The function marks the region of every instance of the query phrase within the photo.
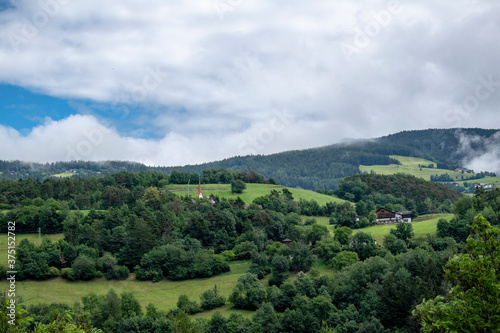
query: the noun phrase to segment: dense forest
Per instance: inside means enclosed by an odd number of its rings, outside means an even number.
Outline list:
[[[373,140],[360,140],[311,149],[284,152],[270,155],[263,155],[235,157],[216,162],[180,167],[170,168],[166,170],[179,170],[195,172],[208,168],[217,168],[226,167],[230,169],[251,170],[273,177],[279,183],[286,186],[299,186],[309,189],[322,189],[329,190],[336,189],[339,179],[360,173],[359,165],[378,165],[399,164],[399,162],[390,158],[389,155],[395,155],[419,157],[434,161],[439,169],[453,169],[463,167],[463,161],[469,152],[461,149],[460,137],[464,135],[476,137],[470,148],[476,153],[482,152],[487,149],[487,140],[493,136],[499,130],[467,129],[431,129],[425,130],[406,131]],[[490,170],[474,170],[477,172]]]
[[[417,154],[415,156],[424,158],[438,162],[437,168],[448,169],[454,169],[455,166],[462,167],[461,163],[471,152],[478,153],[487,151],[489,142],[498,131],[493,129],[467,128],[456,128],[454,129],[433,129],[405,131],[380,138],[376,140],[382,144],[399,144],[414,149]],[[461,138],[468,137],[468,143],[470,146],[466,149],[462,149]],[[477,172],[489,170],[474,170]]]
[[[340,179],[347,176],[360,174],[359,165],[377,165],[400,164],[395,160],[390,158],[389,155],[411,156],[425,158],[435,162],[439,169],[453,169],[463,167],[463,161],[469,152],[461,148],[460,137],[464,135],[473,136],[477,139],[471,141],[470,149],[476,153],[485,152],[487,143],[498,130],[468,129],[431,129],[429,130],[407,131],[372,140],[360,140],[317,148],[284,152],[268,155],[237,156],[219,161],[195,165],[179,166],[148,166],[138,163],[114,161],[96,162],[72,161],[41,164],[16,161],[0,161],[0,178],[16,180],[38,179],[42,181],[48,178],[56,178],[65,176],[85,178],[96,176],[100,177],[122,171],[138,172],[143,171],[151,171],[170,174],[175,171],[200,175],[207,169],[218,169],[226,168],[231,171],[240,170],[248,173],[252,171],[272,178],[284,186],[329,190],[335,190]],[[474,170],[478,172],[492,170]]]
[[[428,198],[434,201],[442,202],[449,199],[453,202],[459,199],[462,195],[441,184],[433,183],[412,175],[399,173],[392,175],[356,175],[347,177],[341,180],[339,188],[334,193],[340,197],[356,202],[371,195],[372,196],[378,193],[390,195],[401,198],[407,198],[408,200],[423,201]]]
[[[180,197],[157,188],[164,174],[151,172],[132,173],[122,172],[100,178],[35,181],[1,181],[5,211],[2,215],[1,228],[6,231],[10,221],[16,221],[16,230],[42,227],[64,234],[64,239],[54,242],[46,239],[38,246],[26,240],[18,243],[16,267],[19,279],[42,280],[60,276],[68,280],[90,280],[104,276],[108,279],[126,279],[134,272],[136,279],[156,282],[164,279],[177,280],[211,276],[226,272],[232,260],[247,260],[251,262],[248,272],[240,277],[228,299],[223,298],[216,287],[208,287],[198,301],[181,294],[175,310],[160,312],[155,304],[149,304],[144,311],[133,293],[116,294],[112,289],[105,295],[89,294],[73,305],[60,304],[18,305],[16,323],[26,331],[45,332],[99,332],[278,332],[406,332],[459,330],[446,318],[439,316],[439,311],[452,315],[467,313],[476,318],[475,323],[477,331],[493,331],[500,323],[498,298],[490,298],[490,291],[498,294],[500,233],[489,224],[498,225],[500,214],[500,190],[478,191],[474,197],[463,197],[429,182],[422,183],[404,176],[383,179],[378,176],[357,176],[344,181],[338,191],[356,202],[320,207],[337,226],[333,235],[312,217],[302,221],[303,208],[286,189],[258,198],[250,207],[244,207],[240,199]],[[415,237],[410,223],[399,223],[384,239],[382,248],[371,235],[362,231],[355,233],[343,220],[347,206],[357,210],[359,202],[381,195],[388,196],[402,186],[415,186],[415,199],[405,190],[397,196],[415,201],[417,208],[423,194],[435,204],[449,200],[455,217],[450,221],[444,219],[439,222],[437,236]],[[237,308],[256,310],[251,319],[235,313],[228,318],[216,314],[208,319],[193,319],[188,315],[220,306],[229,302]],[[334,277],[322,275],[313,266],[317,260],[336,272]],[[494,309],[486,312],[482,306],[472,305],[463,309],[463,303],[480,304],[487,299]],[[474,276],[463,276],[465,265],[476,267]],[[6,315],[1,315],[0,329],[6,329]],[[75,211],[82,202],[90,212]],[[271,274],[268,285],[263,285],[259,280]],[[0,310],[6,313],[8,303],[2,302]],[[282,244],[285,238],[290,239],[291,245]],[[479,290],[470,286],[485,286]]]
[[[382,175],[352,175],[341,180],[336,191],[319,190],[320,193],[337,196],[353,203],[353,205],[346,204],[326,205],[324,209],[324,215],[319,209],[314,209],[310,202],[306,203],[299,201],[303,214],[309,215],[310,210],[316,215],[331,216],[330,222],[338,226],[346,226],[352,228],[360,228],[372,225],[376,218],[374,211],[382,207],[398,212],[405,211],[411,211],[414,216],[427,214],[446,213],[452,212],[454,203],[461,198],[461,194],[441,184],[432,183],[408,174]],[[362,219],[355,221],[356,216]]]

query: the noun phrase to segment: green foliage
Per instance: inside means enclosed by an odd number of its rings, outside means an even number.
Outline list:
[[[188,314],[193,314],[197,313],[201,311],[201,309],[198,304],[194,301],[190,301],[188,296],[184,295],[180,295],[178,299],[177,305],[178,309]]]
[[[20,299],[7,299],[5,293],[0,299],[0,329],[2,332],[9,333],[26,332],[27,327],[34,318],[28,316],[26,310],[20,303]]]
[[[136,299],[134,294],[131,292],[125,292],[121,294],[121,306],[120,304],[121,316],[124,318],[130,318],[135,316],[140,317],[143,315],[141,306],[137,299]]]
[[[290,263],[287,257],[286,257],[282,255],[275,255],[272,260],[271,263],[272,271],[274,272],[281,273],[285,273],[289,271],[290,267]]]
[[[77,278],[75,276],[72,268],[63,268],[60,273],[61,277],[68,279],[69,281],[73,281]]]
[[[241,276],[238,280],[238,282],[234,288],[230,296],[229,301],[233,303],[237,308],[246,309],[257,309],[260,305],[265,299],[266,294],[264,289],[255,274],[248,273]]]
[[[258,249],[254,242],[250,241],[245,241],[236,245],[233,249],[234,255],[235,253],[236,258],[241,259],[250,259],[251,257],[252,252],[257,251],[258,251]]]
[[[252,262],[249,268],[248,272],[257,275],[258,278],[261,279],[270,272],[270,270],[268,260],[266,254],[263,252],[258,253],[260,252],[253,251],[251,256],[251,260]]]
[[[59,318],[48,324],[44,324],[38,323],[33,332],[38,333],[50,333],[54,332],[75,333],[87,333],[85,332],[94,333],[100,333],[104,332],[100,329],[94,328],[91,326],[87,325],[86,330],[79,326],[73,323],[73,319],[70,313],[66,313],[65,317]]]
[[[445,276],[454,286],[445,297],[439,296],[434,299],[424,302],[417,307],[413,314],[421,323],[423,332],[439,332],[456,331],[479,332],[492,332],[498,330],[500,324],[500,230],[492,227],[482,216],[477,216],[474,220],[471,230],[471,234],[467,240],[466,253],[453,257],[446,266]]]
[[[329,232],[326,226],[315,223],[306,227],[305,236],[305,240],[310,243],[311,243],[312,246],[315,246],[316,242],[320,241],[322,237],[328,234],[329,234]]]
[[[380,296],[378,308],[381,322],[385,327],[403,327],[409,321],[412,307],[413,309],[416,293],[416,289],[410,272],[404,268],[400,268],[395,272],[390,272],[383,278],[380,292]]]
[[[334,210],[331,216],[330,220],[330,224],[336,225],[336,226],[340,227],[344,226],[349,228],[354,227],[355,223],[356,215],[355,207],[347,201],[343,203],[334,205]]]
[[[69,206],[78,208],[85,200],[72,195],[60,202],[67,240],[54,243],[44,240],[39,247],[27,241],[20,242],[18,249],[19,278],[45,278],[59,274],[68,279],[89,279],[86,273],[105,274],[107,278],[127,278],[130,267],[135,267],[136,278],[157,281],[164,279],[183,279],[220,274],[229,268],[225,259],[252,258],[251,271],[262,277],[272,270],[267,291],[252,274],[231,292],[231,301],[238,307],[250,309],[265,308],[268,314],[278,310],[277,324],[265,330],[313,331],[335,329],[340,332],[379,332],[385,329],[411,331],[415,325],[409,320],[409,312],[424,299],[435,298],[445,287],[455,283],[442,284],[443,264],[464,246],[454,241],[467,235],[474,216],[483,211],[491,221],[498,221],[500,191],[479,192],[474,198],[461,201],[454,207],[458,215],[448,223],[439,223],[443,238],[432,236],[411,239],[411,230],[397,230],[383,241],[387,250],[374,247],[373,238],[366,234],[353,236],[350,227],[337,227],[334,238],[330,238],[325,228],[311,219],[305,226],[298,212],[307,207],[309,214],[318,210],[314,202],[295,202],[290,190],[275,191],[259,199],[266,208],[261,209],[255,204],[244,210],[239,202],[215,198],[213,204],[207,200],[193,200],[161,192],[158,197],[153,188],[159,186],[131,173],[121,173],[115,176],[102,178],[104,191],[96,194],[95,202],[107,202],[108,211],[97,209],[76,214],[67,211]],[[197,296],[189,292],[189,298],[200,296],[201,307],[188,299],[180,299],[179,308],[170,312],[168,317],[152,308],[143,316],[138,301],[125,295],[118,297],[112,290],[105,296],[90,296],[82,300],[83,307],[74,307],[75,324],[92,322],[94,326],[109,332],[186,330],[205,332],[262,331],[263,321],[251,323],[247,320],[216,315],[209,319],[190,319],[183,311],[192,313],[222,305],[219,290],[207,290],[203,287]],[[429,197],[418,203],[389,194],[366,194],[370,189],[354,190],[350,194],[363,197],[356,204],[355,213],[371,211],[378,201],[389,199],[394,210],[419,205],[432,211],[437,201]],[[17,203],[6,203],[18,211],[34,217],[49,201],[39,193],[41,200],[21,200]],[[331,214],[333,219],[352,214],[354,206],[330,204],[319,208],[321,212]],[[69,185],[74,186],[84,193],[99,192],[99,183],[94,180],[70,180],[65,188],[70,194]],[[36,321],[46,325],[71,308],[53,308],[36,314]],[[220,283],[227,292],[235,282],[222,275]],[[314,254],[333,265],[335,273],[322,262],[314,264]],[[131,285],[132,281],[116,281],[116,289]],[[234,266],[244,273],[248,264],[235,262]],[[218,310],[226,314],[239,310],[228,306]],[[286,237],[296,241],[289,247],[280,242]],[[0,214],[0,224],[4,222],[8,212]],[[298,274],[288,280],[290,268]],[[0,203],[8,198],[0,195]],[[263,302],[269,302],[273,310]]]
[[[98,276],[98,272],[96,269],[96,264],[94,260],[90,257],[86,255],[81,255],[76,258],[71,267],[74,275],[74,278],[78,280],[89,280],[94,278]]]
[[[335,270],[339,271],[345,267],[349,266],[359,261],[359,258],[357,253],[355,252],[347,251],[343,251],[334,256],[331,260],[332,265]]]
[[[357,253],[360,260],[364,260],[372,256],[375,256],[377,252],[377,248],[374,241],[373,237],[369,234],[362,232],[358,232],[353,236],[349,246],[352,251]]]
[[[135,270],[137,278],[143,280],[152,280],[156,282],[160,281],[164,276],[172,280],[179,280],[188,279],[194,277],[206,277],[229,271],[229,266],[220,255],[214,255],[212,251],[201,249],[197,249],[185,250],[184,248],[173,245],[164,245],[155,248],[143,256],[140,266],[137,266]]]
[[[245,182],[239,179],[237,179],[232,181],[231,182],[231,192],[235,194],[241,194],[246,188],[246,186]]]
[[[392,232],[384,237],[383,243],[384,247],[385,248],[390,251],[393,255],[395,255],[406,252],[408,247],[407,243],[403,240],[396,237]],[[391,229],[391,231],[393,230],[395,229]]]
[[[314,249],[314,253],[318,255],[322,260],[328,261],[332,259],[335,255],[341,251],[342,251],[342,247],[339,241],[334,239],[335,238],[324,238],[316,243],[316,245]]]
[[[344,245],[348,245],[350,241],[352,234],[352,229],[348,227],[344,226],[345,227],[340,227],[335,229],[334,235],[334,239],[341,243],[340,244]]]
[[[390,207],[389,204],[398,205],[406,210],[415,211],[419,214],[437,213],[439,206],[447,200],[455,202],[463,196],[461,194],[441,184],[429,182],[423,179],[407,174],[400,173],[392,175],[355,175],[347,177],[339,182],[339,188],[335,193],[341,198],[355,202],[362,201],[366,204]],[[357,196],[350,195],[355,189],[359,190]],[[362,188],[359,184],[363,184]]]
[[[253,319],[253,323],[250,332],[275,333],[280,332],[279,327],[280,327],[277,315],[272,305],[268,302],[264,302],[255,313]]]
[[[206,310],[210,310],[224,305],[226,301],[225,297],[221,295],[219,289],[216,284],[213,289],[210,289],[205,291],[201,294],[200,299],[201,308],[206,311]]]
[[[402,223],[397,224],[396,229],[391,229],[389,233],[395,236],[399,239],[403,241],[408,245],[411,239],[414,235],[413,226],[411,223],[406,223],[402,222]]]
[[[300,271],[305,272],[309,271],[314,261],[314,258],[311,250],[308,246],[298,243],[293,243],[291,254],[292,258],[290,265],[290,268],[295,271],[299,272]]]

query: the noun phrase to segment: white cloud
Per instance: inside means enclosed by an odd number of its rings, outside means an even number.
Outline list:
[[[246,152],[265,153],[330,144],[346,137],[374,137],[401,130],[435,127],[490,127],[500,125],[500,92],[494,91],[471,111],[463,111],[464,101],[475,92],[480,79],[492,76],[496,82],[500,82],[500,71],[497,56],[500,50],[500,7],[493,1],[399,1],[400,6],[393,7],[394,1],[289,1],[285,4],[276,1],[246,0],[227,2],[233,6],[220,18],[212,6],[225,0],[191,1],[106,1],[44,0],[40,3],[61,4],[44,11],[37,1],[18,0],[16,9],[0,12],[0,81],[33,89],[57,97],[114,105],[116,113],[111,115],[90,110],[97,118],[84,117],[89,126],[112,123],[114,117],[139,126],[144,130],[125,134],[121,128],[110,130],[109,142],[94,148],[86,159],[132,159],[155,164],[182,164],[216,159]],[[48,160],[60,156],[41,144],[47,140],[31,143],[45,150],[30,152],[28,141],[36,139],[45,131],[77,145],[80,136],[75,116],[59,122],[49,122],[35,129],[26,137],[2,127],[2,133],[21,146],[10,153],[24,159]],[[290,117],[285,129],[268,134],[269,124],[275,116],[272,111],[285,107]],[[131,139],[138,133],[156,133],[160,140]],[[348,62],[341,49],[343,42],[356,48]],[[19,50],[13,53],[12,38],[17,37]],[[76,126],[71,132],[61,128],[66,122]],[[359,31],[369,34],[361,45]],[[26,21],[36,26],[30,33]],[[40,21],[48,10],[47,21]],[[135,106],[144,111],[137,115]]]
[[[460,152],[466,156],[463,162],[466,167],[477,172],[487,171],[494,172],[498,175],[500,175],[500,131],[497,131],[494,135],[487,139],[477,136],[471,136],[460,134],[459,138],[460,142]],[[482,145],[486,149],[476,149]]]
[[[83,160],[101,161],[112,160],[127,160],[143,162],[148,165],[163,165],[170,166],[191,163],[199,163],[213,159],[221,159],[228,156],[228,151],[235,154],[252,153],[261,153],[264,146],[273,145],[278,141],[285,127],[284,116],[278,113],[270,118],[268,124],[261,129],[252,129],[227,136],[191,133],[171,132],[159,140],[149,140],[122,136],[112,127],[103,124],[94,117],[89,115],[73,115],[57,122],[47,118],[43,124],[36,127],[27,135],[22,135],[13,128],[0,125],[0,156],[5,160],[18,160],[48,162],[60,161]]]

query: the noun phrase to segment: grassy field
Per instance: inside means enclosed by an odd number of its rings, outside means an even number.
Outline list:
[[[48,303],[57,302],[72,305],[77,301],[81,301],[81,297],[90,293],[105,294],[112,288],[119,294],[123,292],[133,292],[144,309],[150,303],[154,304],[159,310],[166,311],[175,308],[179,296],[185,294],[192,300],[199,302],[199,296],[204,291],[212,288],[215,284],[220,285],[221,293],[227,298],[236,284],[238,278],[248,270],[250,261],[236,261],[230,263],[231,271],[214,277],[181,281],[170,281],[166,280],[156,283],[135,280],[133,274],[125,281],[108,281],[104,278],[97,279],[90,281],[78,281],[72,282],[59,278],[43,281],[16,281],[17,295],[22,297],[26,304]],[[229,305],[221,310],[228,315],[235,311]],[[7,281],[0,281],[0,290],[5,290],[7,286]]]
[[[437,231],[437,222],[442,218],[449,220],[455,215],[452,214],[437,214],[433,215],[425,215],[418,218],[412,222],[413,230],[414,228],[415,237],[425,236],[427,234],[435,235]],[[362,231],[366,233],[370,233],[376,241],[380,244],[382,243],[384,236],[390,233],[390,230],[396,228],[396,225],[393,224],[389,225],[380,225],[359,229],[352,231],[355,233]]]
[[[5,265],[7,264],[7,256],[8,256],[7,252],[8,248],[8,234],[0,234],[0,264]],[[32,242],[36,245],[38,245],[38,234],[18,234],[14,237],[17,245],[24,239],[27,239]],[[51,234],[49,235],[42,235],[42,237],[47,237],[53,241],[65,238],[63,234]]]
[[[319,216],[308,216],[302,215],[301,217],[303,222],[305,222],[306,219],[310,219],[312,218],[316,219],[316,220],[318,224],[326,226],[332,236],[333,236],[334,231],[335,227],[334,225],[330,225],[329,222],[330,218],[329,217]]]
[[[433,215],[424,215],[416,219],[411,223],[414,229],[415,237],[424,236],[427,234],[435,235],[437,231],[437,223],[440,218],[444,218],[450,220],[453,216],[453,214],[437,214]],[[354,234],[361,231],[371,234],[378,243],[381,243],[386,235],[390,233],[390,230],[396,228],[396,225],[392,224],[388,225],[380,225],[372,226],[360,229],[353,229]],[[315,218],[319,224],[326,226],[333,237],[335,226],[329,224],[329,217],[315,217],[301,216],[303,221],[309,218]]]
[[[221,198],[236,198],[239,196],[246,204],[250,204],[255,198],[269,194],[274,189],[278,191],[282,190],[282,186],[265,184],[247,184],[247,189],[243,191],[243,193],[237,195],[233,195],[231,191],[231,186],[228,184],[204,184],[202,187],[203,196],[209,196],[212,194],[219,196]],[[344,200],[335,197],[322,194],[313,191],[293,188],[288,188],[292,194],[295,200],[303,199],[308,201],[312,199],[318,202],[319,205],[322,206],[329,202],[344,202]],[[183,196],[187,194],[187,186],[169,185],[164,189],[176,191],[172,193]],[[190,185],[190,196],[196,197],[198,185]]]
[[[464,186],[464,182],[472,183],[476,183],[493,184],[498,188],[500,188],[500,177],[487,177],[483,178],[474,180],[456,181],[462,186]]]
[[[436,175],[447,174],[457,181],[462,179],[462,176],[466,177],[468,176],[451,170],[432,168],[422,168],[420,171],[419,165],[426,165],[432,164],[437,165],[433,162],[425,159],[410,157],[391,155],[390,157],[395,159],[401,162],[401,165],[392,164],[388,165],[360,166],[360,170],[363,172],[368,172],[373,171],[378,174],[387,175],[398,173],[404,173],[413,175],[429,181],[432,175]]]
[[[74,175],[76,173],[69,172],[65,172],[63,173],[50,175],[53,177],[69,178],[70,177]]]

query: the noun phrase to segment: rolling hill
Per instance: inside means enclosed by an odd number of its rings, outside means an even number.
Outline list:
[[[75,161],[41,164],[16,161],[0,161],[0,178],[15,179],[24,179],[33,178],[41,180],[68,175],[68,170],[76,170],[72,177],[102,176],[121,171],[154,171],[170,174],[173,170],[201,174],[204,170],[226,168],[230,170],[240,170],[246,172],[254,171],[268,178],[274,178],[279,184],[290,187],[300,187],[308,189],[336,189],[339,179],[368,170],[373,170],[378,173],[391,172],[395,169],[403,170],[410,160],[401,163],[393,156],[420,158],[436,165],[436,170],[421,170],[438,173],[443,170],[451,170],[464,167],[464,160],[472,155],[476,156],[486,152],[494,141],[499,130],[470,128],[472,129],[456,128],[454,129],[436,129],[405,131],[376,139],[364,140],[355,140],[317,148],[289,151],[267,155],[259,155],[237,156],[218,161],[194,165],[149,167],[141,163],[116,161],[96,162]],[[384,170],[380,166],[392,168]],[[475,170],[479,171],[497,171],[495,170]]]
[[[260,184],[246,184],[247,188],[240,194],[233,194],[231,191],[231,185],[227,184],[202,184],[202,191],[204,196],[209,196],[212,194],[222,198],[235,198],[239,197],[247,204],[251,204],[255,198],[269,194],[273,189],[280,191],[283,187],[278,185]],[[322,194],[309,190],[297,188],[288,188],[296,201],[303,199],[307,201],[314,200],[321,206],[323,206],[330,202],[336,202],[338,203],[345,202],[345,200],[332,196]],[[187,186],[170,185],[164,188],[178,195],[187,195]],[[197,194],[197,185],[190,185],[190,196],[194,198]]]
[[[481,177],[475,174],[457,172],[453,170],[441,169],[436,168],[436,166],[432,161],[420,158],[401,156],[391,155],[390,157],[400,162],[400,164],[380,165],[365,166],[363,165],[360,166],[360,172],[373,173],[380,175],[392,175],[400,173],[408,174],[427,180],[431,180],[431,176],[447,175],[450,176],[451,181],[459,184],[460,186],[465,187],[475,182],[487,184],[492,184],[496,187],[500,187],[500,177]],[[431,164],[435,166],[432,168],[427,167]]]

